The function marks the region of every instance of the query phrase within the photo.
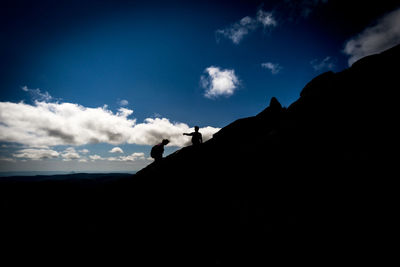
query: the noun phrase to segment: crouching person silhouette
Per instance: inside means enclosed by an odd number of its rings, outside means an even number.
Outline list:
[[[162,159],[163,158],[164,146],[168,144],[169,142],[169,140],[167,139],[163,139],[162,142],[152,147],[150,155],[151,155],[151,157],[155,159],[155,162],[160,162]]]
[[[183,135],[192,136],[192,142],[193,146],[197,146],[199,145],[203,142],[202,138],[202,134],[199,131],[199,127],[197,126],[194,127],[195,131],[196,132],[188,133],[183,133]]]

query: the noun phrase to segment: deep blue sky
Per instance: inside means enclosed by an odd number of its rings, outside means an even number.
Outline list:
[[[106,105],[114,112],[120,107],[119,100],[126,100],[130,103],[125,107],[134,110],[133,116],[141,123],[145,118],[164,117],[172,121],[201,126],[223,127],[238,118],[255,115],[266,107],[271,97],[275,95],[285,107],[297,99],[301,90],[313,77],[328,70],[339,71],[347,67],[348,56],[343,53],[345,42],[373,24],[375,20],[398,7],[395,1],[381,1],[374,4],[363,1],[305,1],[84,1],[40,1],[3,1],[0,10],[0,101],[17,103],[21,101],[33,105],[32,95],[20,89],[25,86],[47,92],[56,100],[94,108]],[[200,79],[210,65],[234,71],[240,82],[234,94],[228,97],[223,96],[212,99],[206,97]],[[276,26],[268,28],[259,27],[251,31],[236,45],[228,38],[217,36],[216,31],[228,28],[247,16],[254,18],[259,10],[271,13],[276,22]],[[282,68],[275,74],[260,65],[266,62],[276,63]],[[316,69],[312,67],[328,58],[325,64]],[[135,151],[130,144],[123,149]]]

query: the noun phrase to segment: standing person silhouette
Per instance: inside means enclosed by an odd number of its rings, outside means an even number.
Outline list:
[[[199,131],[199,127],[197,126],[194,127],[195,131],[196,132],[188,133],[183,133],[183,135],[192,136],[192,142],[193,146],[197,146],[201,144],[202,142],[203,144],[202,135]]]
[[[155,162],[160,162],[162,159],[163,158],[164,146],[168,144],[169,142],[169,140],[167,139],[163,139],[162,142],[152,147],[151,152],[151,157],[155,159]]]

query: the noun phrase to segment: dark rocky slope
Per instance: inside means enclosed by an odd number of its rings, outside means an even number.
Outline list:
[[[245,265],[251,261],[269,263],[278,253],[282,261],[302,258],[340,261],[347,257],[380,261],[381,244],[385,242],[381,235],[392,234],[390,226],[394,226],[395,194],[393,187],[397,157],[396,111],[397,107],[398,73],[396,65],[400,58],[400,45],[380,54],[361,59],[348,69],[338,73],[328,72],[317,77],[305,86],[298,100],[284,109],[274,97],[269,106],[256,116],[237,120],[219,131],[213,138],[198,148],[187,147],[169,156],[159,165],[152,164],[138,173],[136,177],[146,183],[150,180],[159,186],[157,194],[168,200],[180,216],[194,216],[192,223],[197,224],[200,218],[206,220],[199,224],[204,231],[200,236],[206,236],[221,262],[232,264],[240,262]]]

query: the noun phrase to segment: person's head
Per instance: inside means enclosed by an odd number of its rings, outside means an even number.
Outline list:
[[[163,139],[162,143],[163,145],[167,145],[169,142],[169,140],[167,139]]]
[[[194,128],[197,133],[199,131],[199,127],[197,126],[194,127]]]

